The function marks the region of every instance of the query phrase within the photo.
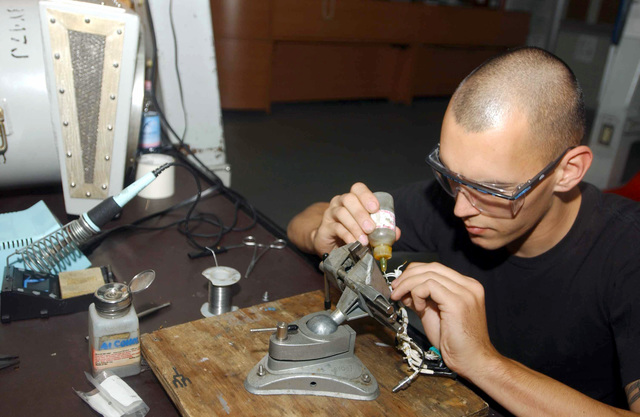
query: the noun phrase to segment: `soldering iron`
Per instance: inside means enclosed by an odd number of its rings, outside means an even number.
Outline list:
[[[50,272],[69,255],[90,238],[101,232],[101,228],[116,216],[128,202],[132,200],[136,195],[156,179],[161,172],[170,167],[172,163],[167,163],[148,173],[121,191],[118,195],[112,196],[102,201],[98,205],[74,220],[52,233],[15,252],[18,256],[22,256],[25,266],[33,270],[45,273]]]

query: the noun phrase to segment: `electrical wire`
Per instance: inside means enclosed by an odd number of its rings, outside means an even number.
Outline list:
[[[222,181],[205,163],[201,161],[189,146],[185,144],[183,136],[178,135],[166,117],[159,102],[158,102],[156,93],[157,77],[157,62],[158,62],[156,33],[150,8],[148,1],[145,1],[145,7],[152,45],[151,86],[151,97],[162,122],[163,132],[169,143],[177,154],[187,163],[191,163],[182,151],[186,152],[191,158],[197,162],[200,167],[200,171],[212,182],[219,185],[222,192],[226,194],[235,201],[241,201],[241,206],[245,208],[254,221],[257,221],[257,213],[255,208],[239,193],[225,186]],[[176,70],[182,107],[185,111],[183,91],[180,74],[176,63]],[[172,35],[174,42],[174,48],[176,59],[178,55],[177,41],[174,24],[171,24]],[[169,132],[178,142],[180,147],[175,147],[169,137]],[[185,116],[185,130],[186,128],[186,114]],[[173,17],[170,16],[172,22]]]
[[[184,124],[185,125],[183,133],[181,142],[184,142],[184,138],[186,138],[188,127],[188,121],[185,103],[182,83],[181,76],[179,68],[178,45],[173,15],[173,0],[169,0],[169,13],[170,25],[172,33],[174,50],[174,67],[176,74],[178,87],[179,91],[179,95],[181,100],[181,106],[183,110]]]
[[[200,181],[196,172],[190,167],[186,165],[178,163],[167,163],[153,171],[159,174],[171,166],[178,166],[187,169],[192,175],[196,184],[197,190],[196,196],[187,200],[191,204],[187,213],[184,218],[161,226],[142,226],[142,224],[154,218],[162,216],[180,208],[186,205],[184,201],[173,206],[143,217],[129,224],[123,225],[110,229],[105,229],[99,234],[84,245],[83,249],[90,251],[107,237],[117,232],[134,229],[141,230],[163,230],[177,225],[181,233],[185,234],[190,242],[193,240],[190,234],[190,230],[189,223],[195,219],[192,215],[201,198],[202,193]],[[181,230],[179,227],[183,225]]]
[[[168,151],[183,162],[166,164],[155,170],[157,174],[171,166],[183,167],[188,170],[193,177],[196,184],[197,191],[196,195],[173,206],[140,218],[129,224],[118,226],[111,229],[106,229],[83,246],[83,250],[89,252],[109,236],[116,233],[130,230],[147,231],[156,231],[176,227],[179,232],[185,236],[191,245],[201,250],[219,245],[224,235],[230,232],[237,232],[249,230],[257,224],[258,214],[254,207],[239,193],[225,186],[220,178],[203,163],[184,142],[184,134],[186,134],[186,112],[185,116],[185,130],[182,138],[177,134],[163,113],[156,96],[157,66],[157,47],[151,11],[147,0],[145,6],[152,42],[151,89],[151,97],[163,123],[163,133],[169,142],[170,146],[163,150]],[[214,185],[206,191],[210,194],[217,191],[226,195],[234,203],[234,213],[231,223],[227,225],[214,213],[196,213],[196,208],[202,197],[202,190],[197,170]],[[153,219],[163,216],[190,204],[189,208],[184,218],[159,226],[144,226],[143,224]],[[242,227],[237,227],[240,209],[245,209],[251,220],[248,226]],[[195,233],[196,228],[203,223],[219,228],[215,233]],[[185,112],[182,84],[176,61],[176,70],[178,77],[180,96]],[[171,26],[174,39],[174,51],[177,59],[177,42],[173,20],[171,15]],[[182,151],[190,155],[202,168],[198,170]],[[180,145],[176,147],[170,139],[168,132],[176,138]],[[215,239],[202,245],[197,239]],[[170,4],[169,13],[172,14],[172,0]]]
[[[180,163],[168,163],[156,170],[161,171],[171,166],[181,167],[187,169],[193,177],[196,184],[197,191],[196,195],[165,209],[140,218],[129,224],[122,225],[109,229],[105,229],[95,237],[91,239],[82,246],[83,252],[89,253],[108,237],[119,232],[132,231],[160,231],[174,227],[185,236],[190,245],[204,251],[208,247],[214,247],[219,245],[223,237],[228,233],[250,230],[257,223],[253,219],[247,227],[237,227],[238,217],[238,212],[241,206],[238,202],[234,203],[234,214],[231,223],[227,225],[214,213],[196,213],[195,210],[203,195],[198,174],[191,166]],[[153,219],[161,217],[186,206],[190,206],[185,217],[159,226],[148,226],[142,225]],[[195,229],[203,223],[217,228],[217,232],[209,233],[196,233]],[[206,195],[211,195],[221,191],[217,185],[206,190]],[[208,239],[207,243],[200,243],[197,239]]]
[[[415,380],[419,374],[425,374],[432,375],[436,373],[434,370],[430,369],[426,362],[429,361],[435,361],[440,359],[440,355],[432,350],[424,350],[408,335],[407,331],[409,324],[408,315],[404,306],[398,309],[399,316],[398,320],[401,325],[401,329],[396,333],[396,349],[402,352],[409,368],[413,373],[401,380],[392,390],[394,393],[405,388]],[[399,279],[406,261],[392,272],[383,274],[388,286],[391,291],[392,289],[389,278]]]

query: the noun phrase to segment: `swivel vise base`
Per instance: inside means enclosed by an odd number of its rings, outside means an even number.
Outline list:
[[[325,257],[319,268],[325,272],[325,279],[334,283],[342,293],[334,311],[320,311],[303,317],[290,325],[279,323],[277,331],[270,336],[269,353],[251,371],[245,381],[245,388],[251,393],[264,395],[271,394],[294,394],[317,395],[364,400],[374,400],[379,394],[378,383],[370,372],[354,354],[356,332],[343,322],[363,317],[370,316],[397,332],[401,327],[394,304],[390,300],[390,290],[369,249],[356,242],[335,249]]]
[[[290,394],[326,396],[360,400],[375,400],[379,394],[378,383],[370,372],[354,354],[356,333],[349,325],[337,325],[328,312],[320,311],[305,316],[288,326],[284,323],[284,331],[276,331],[270,336],[269,353],[252,368],[243,384],[250,393],[261,395]],[[294,328],[296,324],[298,329],[291,331],[286,330]]]

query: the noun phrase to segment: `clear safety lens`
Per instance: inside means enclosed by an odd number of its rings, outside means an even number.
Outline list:
[[[498,218],[514,218],[517,214],[524,204],[525,196],[513,200],[509,200],[502,198],[474,189],[447,177],[435,170],[433,170],[436,178],[440,184],[448,194],[455,198],[461,192],[473,207],[486,216]]]

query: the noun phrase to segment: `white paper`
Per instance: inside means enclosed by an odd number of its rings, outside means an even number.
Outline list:
[[[132,404],[137,401],[141,401],[141,399],[134,390],[129,387],[122,379],[115,375],[113,375],[104,380],[100,385],[116,400],[126,407],[130,406]]]
[[[95,395],[90,395],[84,394],[84,396],[80,396],[96,411],[99,412],[102,416],[107,417],[120,417],[123,415],[117,411],[112,407],[108,403],[106,399],[98,393],[97,391]]]

